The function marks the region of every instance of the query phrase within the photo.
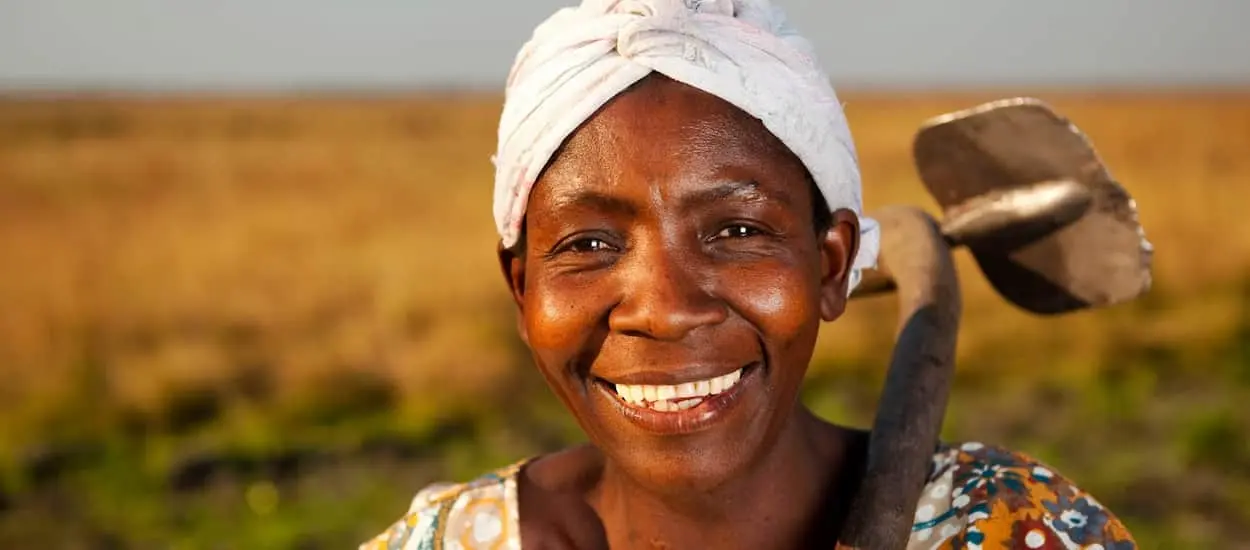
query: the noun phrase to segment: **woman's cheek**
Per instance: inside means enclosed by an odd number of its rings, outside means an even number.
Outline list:
[[[584,307],[572,296],[557,291],[553,292],[548,288],[532,289],[528,297],[525,318],[529,343],[535,352],[545,356],[552,354],[573,354],[582,337],[581,332],[589,328]]]
[[[744,315],[764,332],[775,337],[798,337],[814,320],[819,321],[819,310],[811,305],[818,302],[819,296],[805,279],[788,273],[777,273],[770,276],[762,276],[758,273],[732,277],[734,288],[730,289],[729,296],[735,296]]]
[[[578,355],[579,325],[574,311],[567,307],[567,302],[539,293],[529,293],[525,316],[529,346],[539,369],[553,391],[571,410],[576,410],[575,402],[576,388],[569,383],[574,373],[570,370],[570,360]]]

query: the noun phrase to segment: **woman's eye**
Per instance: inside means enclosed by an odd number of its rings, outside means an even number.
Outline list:
[[[570,251],[588,253],[605,251],[611,247],[604,241],[596,238],[583,238],[570,243],[568,248]]]
[[[742,238],[754,236],[760,234],[760,231],[751,227],[743,225],[731,225],[721,230],[717,235],[718,238]]]

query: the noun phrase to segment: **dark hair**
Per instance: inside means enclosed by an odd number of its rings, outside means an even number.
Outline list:
[[[813,229],[817,235],[822,235],[833,226],[833,215],[815,181],[809,174],[806,178],[811,199]],[[525,219],[523,218],[517,242],[509,250],[518,257],[523,257],[525,252],[526,236]]]
[[[819,235],[823,235],[827,231],[831,229],[833,225],[833,214],[828,205],[822,193],[816,184],[813,178],[809,174],[806,179],[808,183],[812,207],[812,218],[814,231]]]

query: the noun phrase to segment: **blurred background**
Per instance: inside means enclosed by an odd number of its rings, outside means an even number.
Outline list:
[[[567,1],[494,2],[277,0],[161,1],[8,0],[0,3],[0,548],[351,548],[402,515],[413,492],[434,479],[462,479],[583,438],[531,367],[494,262],[490,157],[507,66],[535,24]],[[907,201],[937,211],[916,176],[909,153],[914,131],[930,116],[1010,95],[1039,96],[1081,127],[1132,195],[1155,251],[1155,287],[1144,299],[1114,308],[1046,319],[1025,315],[992,292],[966,254],[959,257],[966,299],[957,378],[943,435],[1005,445],[1037,455],[1088,489],[1124,518],[1144,548],[1250,548],[1250,222],[1250,37],[1250,5],[1242,0],[1005,2],[990,0],[839,2],[791,0],[781,3],[817,47],[845,102],[862,159],[867,207]],[[871,422],[895,323],[892,300],[887,297],[858,302],[822,335],[803,399],[828,419],[865,427]]]

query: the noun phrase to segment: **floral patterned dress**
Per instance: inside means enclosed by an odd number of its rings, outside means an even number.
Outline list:
[[[957,447],[941,446],[933,457],[931,474],[919,501],[907,550],[1004,549],[1125,550],[1137,548],[1130,533],[1119,520],[1092,497],[1053,470],[1024,454],[976,443],[966,443]],[[516,476],[522,464],[517,464],[463,484],[436,484],[419,491],[408,513],[386,531],[361,546],[361,550],[476,550],[481,549],[520,550]]]

